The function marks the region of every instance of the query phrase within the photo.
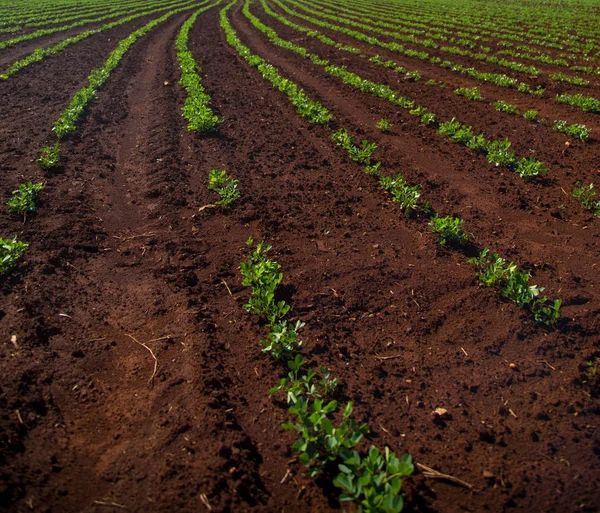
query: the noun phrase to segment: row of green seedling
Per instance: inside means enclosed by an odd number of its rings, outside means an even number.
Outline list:
[[[332,479],[333,485],[340,490],[339,501],[353,501],[359,511],[367,513],[397,513],[403,510],[404,503],[401,491],[403,478],[412,474],[414,467],[409,454],[399,458],[386,446],[382,452],[373,445],[363,452],[358,446],[369,431],[366,423],[359,424],[352,418],[353,408],[352,401],[343,405],[333,398],[338,382],[324,366],[317,371],[305,368],[306,362],[298,351],[302,345],[298,332],[304,325],[300,320],[292,322],[287,319],[290,307],[285,301],[276,299],[277,290],[283,279],[280,264],[266,256],[271,247],[260,241],[251,251],[248,260],[240,264],[243,285],[251,288],[250,298],[244,308],[258,315],[266,321],[269,332],[267,339],[261,342],[263,351],[279,361],[286,362],[287,374],[270,391],[270,395],[283,394],[294,420],[283,423],[282,428],[297,433],[298,439],[292,446],[300,461],[309,471],[311,476],[332,477],[331,467],[337,468]],[[251,239],[246,243],[252,248],[254,243]]]
[[[211,98],[205,91],[201,81],[200,69],[188,47],[189,33],[198,16],[212,6],[200,9],[193,14],[183,25],[176,40],[177,57],[181,71],[181,78],[179,83],[185,90],[187,94],[182,110],[184,119],[188,122],[187,130],[206,132],[214,132],[222,121],[219,117],[215,115],[209,105]]]

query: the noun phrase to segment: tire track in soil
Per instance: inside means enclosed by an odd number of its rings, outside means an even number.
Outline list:
[[[239,7],[236,11],[236,27],[258,52],[293,78],[316,98],[322,98],[326,106],[332,108],[340,120],[350,118],[350,125],[360,124],[363,133],[367,133],[370,140],[384,140],[387,145],[380,148],[388,155],[383,162],[407,162],[416,171],[417,179],[412,181],[431,187],[426,196],[435,206],[442,204],[454,209],[476,233],[477,240],[505,256],[514,258],[518,255],[522,264],[537,268],[536,279],[548,287],[548,294],[557,294],[558,289],[566,289],[565,304],[579,304],[583,299],[576,280],[582,269],[589,270],[584,277],[592,287],[597,286],[597,275],[593,271],[596,256],[593,251],[575,251],[565,241],[580,241],[589,248],[598,246],[598,224],[573,201],[571,216],[555,208],[566,198],[560,188],[528,184],[510,173],[489,172],[482,178],[477,156],[469,154],[469,150],[442,140],[429,129],[419,126],[415,131],[409,125],[419,123],[414,119],[407,125],[402,122],[402,138],[381,134],[373,128],[376,120],[384,114],[393,121],[403,113],[386,102],[348,88],[348,97],[342,96],[339,87],[346,87],[338,81],[329,77],[304,59],[289,52],[283,57],[247,22]],[[273,24],[282,37],[292,39],[290,30],[278,24]],[[585,303],[598,296],[593,287],[584,294]],[[320,51],[320,55],[330,58],[332,53]],[[410,178],[405,166],[399,168]],[[544,220],[540,219],[540,210],[545,211]],[[594,148],[585,148],[590,156]],[[544,264],[553,263],[550,269]],[[525,245],[517,241],[529,241]],[[552,258],[544,257],[551,252]],[[484,159],[486,169],[490,167]]]

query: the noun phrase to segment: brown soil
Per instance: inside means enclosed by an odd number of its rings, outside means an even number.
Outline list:
[[[564,301],[563,317],[555,330],[536,326],[528,313],[479,285],[464,253],[437,245],[424,220],[406,219],[375,183],[328,140],[331,129],[307,125],[284,97],[265,83],[225,42],[215,8],[203,15],[190,34],[191,45],[216,112],[225,120],[215,136],[188,133],[179,110],[184,101],[173,42],[187,14],[175,16],[135,44],[98,96],[80,130],[63,145],[64,165],[60,172],[43,178],[32,159],[51,136],[51,125],[93,68],[98,67],[131,26],[85,41],[0,83],[2,189],[5,199],[23,180],[47,180],[38,213],[26,222],[5,212],[0,215],[0,235],[28,241],[31,245],[15,272],[0,279],[0,358],[3,378],[0,387],[0,506],[9,511],[208,511],[203,499],[216,511],[304,512],[342,510],[326,480],[311,480],[291,452],[294,436],[279,426],[289,416],[283,404],[267,394],[283,373],[259,348],[266,329],[242,307],[249,293],[241,284],[238,265],[246,257],[246,238],[267,239],[285,274],[282,292],[292,306],[291,317],[305,320],[303,353],[313,366],[326,365],[342,383],[338,399],[354,401],[356,419],[370,423],[369,440],[474,485],[472,490],[417,474],[405,480],[408,510],[426,512],[597,511],[600,506],[599,382],[586,370],[586,361],[598,357],[600,303],[598,261],[600,223],[566,195],[578,178],[588,182],[598,176],[598,140],[564,146],[566,138],[545,126],[532,126],[441,90],[405,81],[355,57],[346,62],[350,70],[414,96],[444,118],[454,115],[495,137],[508,136],[523,154],[530,149],[551,168],[547,178],[527,183],[488,164],[485,159],[451,143],[386,102],[355,92],[299,57],[273,46],[246,21],[237,5],[230,17],[242,40],[334,113],[333,129],[342,126],[379,144],[377,155],[388,171],[401,171],[442,214],[459,214],[478,242],[534,271],[533,281]],[[226,169],[240,181],[242,199],[230,212],[202,207],[217,200],[205,185],[211,168]],[[272,22],[281,35],[335,61],[336,53]],[[382,135],[373,124],[385,116],[395,125]],[[444,420],[431,415],[437,407],[449,410]],[[563,107],[546,102],[547,111],[559,113]]]

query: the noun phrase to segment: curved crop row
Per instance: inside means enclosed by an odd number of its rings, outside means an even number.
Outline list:
[[[199,15],[217,4],[213,4],[208,7],[202,8],[197,11],[184,23],[178,36],[176,42],[177,57],[180,65],[182,75],[179,83],[185,90],[187,95],[183,108],[182,106],[183,116],[188,122],[187,130],[198,130],[204,132],[211,132],[217,129],[218,124],[222,122],[213,112],[209,106],[210,97],[205,91],[202,85],[200,75],[200,69],[188,47],[189,32]]]

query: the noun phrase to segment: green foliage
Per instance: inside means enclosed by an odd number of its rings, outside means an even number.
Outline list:
[[[393,127],[393,124],[389,122],[386,118],[382,118],[381,120],[376,123],[376,127],[382,131],[382,132],[386,132],[387,131]]]
[[[570,77],[565,75],[561,73],[557,73],[550,75],[553,80],[569,83],[574,85],[583,86],[589,86],[589,80],[584,79],[580,77]]]
[[[24,213],[22,214],[32,213],[36,211],[39,198],[39,193],[44,189],[45,184],[41,182],[34,184],[31,182],[26,182],[28,183],[21,184],[18,189],[12,192],[12,197],[7,203],[9,208],[9,212],[14,213]]]
[[[466,232],[460,228],[463,223],[461,218],[449,216],[444,217],[440,217],[436,214],[429,223],[432,232],[438,235],[440,244],[455,244],[461,246],[466,245],[472,238],[472,234]]]
[[[455,94],[463,96],[470,100],[475,101],[483,101],[484,99],[482,96],[478,87],[473,87],[471,88],[458,88],[454,90]]]
[[[543,163],[536,160],[532,155],[528,158],[523,158],[517,161],[514,170],[515,172],[525,179],[541,175],[546,173],[547,169]]]
[[[487,158],[490,163],[494,163],[496,166],[509,167],[513,165],[515,161],[515,153],[509,150],[511,143],[508,139],[503,140],[496,140],[489,143],[487,147]]]
[[[563,103],[571,105],[579,108],[586,112],[600,113],[600,100],[598,99],[580,94],[571,95],[566,93],[557,95],[556,99],[559,103]]]
[[[0,274],[3,274],[13,269],[17,261],[28,246],[30,245],[24,242],[18,241],[16,236],[12,239],[4,239],[0,238]]]
[[[36,161],[39,167],[43,170],[48,170],[54,168],[58,166],[60,162],[60,144],[61,143],[57,142],[53,145],[49,145],[45,146],[40,150],[40,154]]]
[[[239,180],[230,177],[225,170],[218,170],[212,169],[209,174],[209,181],[208,188],[218,193],[221,197],[221,199],[215,203],[224,207],[230,207],[232,203],[240,198],[240,193],[238,188],[239,184]]]
[[[529,110],[525,112],[524,111],[523,116],[524,118],[530,121],[535,121],[537,117],[538,113],[538,111],[536,110]]]
[[[202,85],[200,75],[200,69],[193,57],[192,53],[188,48],[189,33],[198,16],[207,9],[203,8],[195,12],[183,25],[176,41],[177,56],[181,70],[181,77],[179,84],[185,89],[187,96],[182,108],[183,116],[188,122],[187,130],[206,132],[214,132],[222,121],[219,117],[215,115],[209,106],[210,98]]]
[[[345,149],[352,160],[359,163],[370,165],[372,155],[377,148],[376,143],[363,140],[360,147],[353,144],[352,139],[345,128],[342,128],[331,134],[330,138],[339,146]]]
[[[283,319],[281,319],[270,326],[271,330],[268,335],[268,339],[261,342],[263,352],[269,354],[276,359],[280,359],[298,349],[302,346],[302,342],[298,337],[299,330],[306,325],[298,319],[295,324]],[[277,315],[285,315],[281,313],[286,312],[290,308],[286,306],[277,310]]]
[[[578,181],[573,191],[572,196],[577,199],[578,199],[583,208],[584,208],[595,214],[596,216],[600,217],[600,200],[594,200],[596,193],[596,189],[593,183],[591,183],[587,186]]]
[[[419,185],[409,186],[403,176],[399,173],[395,176],[384,176],[380,177],[379,182],[383,189],[390,193],[392,197],[392,201],[399,203],[401,208],[407,217],[411,214],[413,210],[417,209],[417,202],[421,195]]]
[[[499,101],[494,102],[494,107],[497,111],[512,114],[518,114],[518,110],[516,105],[512,104],[509,103],[502,100],[497,100]]]
[[[537,322],[550,326],[556,323],[560,316],[560,309],[562,302],[559,298],[551,303],[546,296],[540,296],[544,289],[535,285],[529,285],[530,274],[526,271],[522,271],[512,262],[508,263],[497,254],[489,255],[489,249],[485,248],[477,258],[470,259],[469,262],[476,266],[481,283],[489,287],[500,287],[503,296],[509,299],[519,306],[528,307]]]
[[[385,447],[383,455],[376,447],[371,446],[366,455],[362,458],[357,451],[344,451],[343,463],[338,465],[340,472],[334,480],[334,485],[343,490],[340,501],[356,501],[361,511],[372,513],[398,513],[402,511],[404,504],[400,492],[402,485],[402,478],[411,475],[415,469],[410,455],[405,455],[398,459],[395,454]]]
[[[559,132],[564,133],[574,138],[584,140],[582,141],[587,141],[591,132],[584,124],[573,124],[569,125],[566,121],[560,120],[555,120],[553,124],[553,129]]]

